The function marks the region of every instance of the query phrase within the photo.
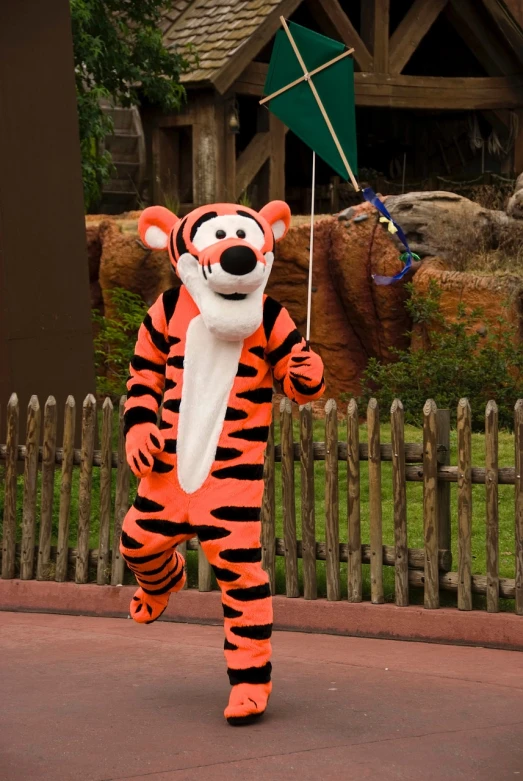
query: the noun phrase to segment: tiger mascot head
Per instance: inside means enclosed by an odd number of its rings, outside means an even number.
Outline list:
[[[217,204],[199,207],[181,219],[164,207],[156,206],[145,209],[140,216],[138,228],[142,242],[151,249],[167,249],[176,272],[194,300],[209,331],[218,337],[230,341],[243,340],[256,331],[263,319],[263,295],[273,263],[275,243],[284,237],[289,227],[291,218],[289,206],[281,201],[271,201],[259,213],[247,207],[231,204]]]

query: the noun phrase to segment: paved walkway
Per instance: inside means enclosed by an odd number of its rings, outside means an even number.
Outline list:
[[[0,781],[217,781],[298,779],[302,781],[386,779],[493,781],[523,777],[523,653],[282,632],[274,636],[274,693],[264,721],[249,727],[231,728],[221,716],[228,693],[220,627],[165,623],[141,627],[127,620],[0,612]]]

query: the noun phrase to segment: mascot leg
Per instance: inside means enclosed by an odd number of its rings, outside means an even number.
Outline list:
[[[221,486],[216,486],[205,495],[214,499],[211,507],[208,497],[204,503],[208,506],[198,508],[198,535],[204,551],[213,569],[222,592],[225,636],[225,654],[230,682],[232,686],[229,702],[224,714],[229,723],[234,725],[250,723],[260,717],[265,711],[271,690],[271,637],[273,615],[269,579],[261,564],[260,524],[259,517],[263,487],[260,480],[248,488],[229,485]]]
[[[149,624],[159,618],[167,606],[170,594],[181,590],[186,582],[185,561],[182,555],[176,550],[176,546],[194,536],[186,520],[186,504],[183,500],[183,496],[163,480],[150,476],[141,481],[139,494],[124,520],[121,537],[120,550],[129,567],[133,572],[140,587],[135,593],[130,604],[130,615],[136,622]]]

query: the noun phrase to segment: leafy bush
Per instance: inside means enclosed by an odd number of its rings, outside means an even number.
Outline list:
[[[147,311],[147,306],[139,295],[123,289],[115,288],[111,293],[111,302],[116,313],[114,317],[105,316],[96,311],[93,312],[93,320],[97,331],[94,339],[96,375],[97,379],[97,391],[100,396],[110,396],[114,401],[126,392],[126,383],[129,372],[129,364],[134,352],[138,331]]]
[[[441,313],[440,305],[441,291],[436,282],[432,279],[427,295],[422,295],[409,285],[410,298],[407,306],[413,322],[421,326],[422,344],[421,349],[393,350],[396,363],[386,364],[374,358],[370,360],[364,376],[363,395],[365,401],[375,395],[383,409],[389,409],[394,398],[400,398],[404,404],[406,421],[419,424],[421,411],[427,398],[433,398],[440,408],[449,408],[455,420],[457,402],[466,396],[471,404],[474,430],[484,429],[485,404],[492,398],[498,404],[500,425],[510,429],[513,425],[514,404],[523,393],[523,351],[520,346],[516,327],[501,317],[486,331],[477,328],[477,319],[481,314],[480,310],[467,311],[463,303],[459,306],[455,323],[447,321]]]

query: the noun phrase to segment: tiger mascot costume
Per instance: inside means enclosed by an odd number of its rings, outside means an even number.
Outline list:
[[[125,409],[126,456],[133,472],[140,480],[137,498],[124,520],[120,549],[139,585],[130,605],[131,618],[140,623],[150,623],[161,617],[171,595],[186,584],[185,563],[176,546],[196,535],[221,587],[225,630],[225,655],[232,689],[225,716],[231,725],[252,722],[264,712],[271,692],[271,656],[272,604],[269,581],[261,565],[260,516],[263,488],[263,461],[272,413],[273,376],[289,398],[301,404],[320,398],[324,390],[323,363],[306,345],[285,308],[264,293],[274,259],[275,242],[284,237],[290,225],[290,210],[286,203],[274,200],[258,212],[242,206],[223,204],[200,207],[181,220],[163,206],[144,209],[139,221],[139,234],[144,244],[151,249],[167,249],[182,286],[165,292],[150,309],[140,328],[127,386],[128,397]],[[158,411],[163,399],[160,423],[157,427]]]

